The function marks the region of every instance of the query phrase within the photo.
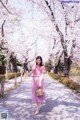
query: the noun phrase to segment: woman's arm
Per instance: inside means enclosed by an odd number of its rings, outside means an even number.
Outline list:
[[[42,73],[39,78],[39,86],[41,86],[41,84],[43,77],[43,73]]]
[[[46,73],[46,69],[45,66],[42,66],[42,73],[39,78],[39,86],[41,86],[41,83],[45,73]]]

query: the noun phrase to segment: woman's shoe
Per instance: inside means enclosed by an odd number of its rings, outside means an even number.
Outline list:
[[[37,111],[34,113],[35,115],[39,114],[39,111]]]

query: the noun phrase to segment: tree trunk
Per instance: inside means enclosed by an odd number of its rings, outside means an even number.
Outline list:
[[[60,62],[60,60],[59,58],[58,64],[55,66],[54,71],[55,74],[58,74],[58,70]]]
[[[69,78],[70,69],[72,62],[70,57],[66,58],[68,57],[64,57],[64,77],[68,77]]]
[[[54,73],[57,74],[58,74],[58,70],[61,60],[62,54],[63,56],[63,50],[61,54],[59,57],[58,62],[54,69]]]
[[[17,68],[16,57],[12,55],[10,57],[10,62],[12,63],[13,67],[13,72],[17,72]]]

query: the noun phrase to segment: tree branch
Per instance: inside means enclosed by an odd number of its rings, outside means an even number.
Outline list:
[[[49,2],[46,0],[44,0],[47,6],[51,13],[52,19],[53,22],[57,32],[58,32],[59,35],[61,39],[61,44],[63,48],[64,53],[67,57],[67,50],[65,46],[64,37],[58,26],[58,25],[55,20],[54,14],[50,5],[49,6]]]
[[[2,25],[1,32],[3,38],[4,36],[4,25],[6,21],[5,19]]]
[[[3,0],[0,0],[0,1],[3,6],[7,11],[8,13],[12,14],[8,9],[6,6],[7,5],[3,5],[5,4],[1,1]],[[8,2],[7,0],[6,4]]]
[[[34,57],[33,59],[27,62],[28,63],[33,61],[34,60],[36,59]]]
[[[6,0],[6,5],[8,2],[8,0]]]

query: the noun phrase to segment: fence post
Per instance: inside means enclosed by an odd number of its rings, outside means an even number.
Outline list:
[[[0,80],[1,86],[0,95],[4,95],[4,84],[5,78],[3,78]]]
[[[20,72],[21,74],[21,81],[22,83],[24,71],[22,67]]]
[[[15,81],[14,86],[17,86],[17,75],[15,73],[15,79],[14,77]]]
[[[21,83],[22,81],[23,73],[21,71]]]

